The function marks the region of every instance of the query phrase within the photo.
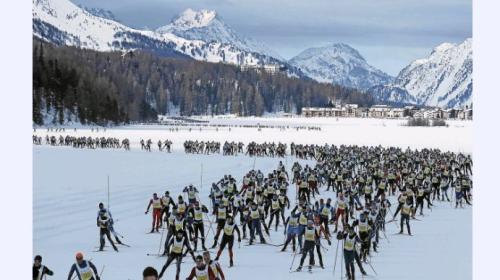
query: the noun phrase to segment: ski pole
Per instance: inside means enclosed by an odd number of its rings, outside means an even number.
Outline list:
[[[333,272],[333,276],[335,276],[336,263],[337,263],[338,250],[340,241],[337,242],[336,251],[334,265]]]
[[[164,222],[164,225],[162,227],[162,232],[159,246],[158,253],[159,254],[160,254],[161,248],[161,246],[163,242],[163,238],[165,230],[165,226],[166,222]]]
[[[103,272],[105,268],[105,265],[103,265],[103,266],[100,273],[99,272],[99,277],[102,277]]]
[[[345,278],[344,277],[343,271],[344,259],[344,249],[343,251],[344,245],[344,240],[342,240],[342,251],[341,266],[341,279]]]
[[[367,262],[375,274],[376,276],[377,274],[377,273],[374,269],[371,263],[371,261],[367,261]]]
[[[289,270],[291,271],[294,263],[295,258],[297,254],[297,251],[295,251],[294,254],[291,265],[290,266]]]

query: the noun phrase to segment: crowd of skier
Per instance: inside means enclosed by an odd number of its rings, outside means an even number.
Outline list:
[[[203,204],[196,186],[188,185],[179,193],[172,196],[168,190],[161,195],[154,194],[147,204],[145,214],[153,213],[150,233],[161,233],[161,251],[147,255],[167,258],[160,272],[150,267],[144,270],[144,279],[163,279],[167,269],[175,261],[175,279],[180,279],[183,259],[188,255],[195,262],[186,279],[225,279],[219,262],[227,248],[229,267],[233,267],[236,262],[234,246],[237,241],[239,251],[242,240],[249,240],[244,245],[251,246],[257,243],[278,247],[285,252],[290,246],[293,254],[289,271],[301,271],[308,258],[308,272],[317,267],[324,269],[323,255],[328,247],[335,246],[335,273],[337,258],[341,257],[341,274],[349,279],[355,279],[357,265],[361,274],[367,275],[366,265],[376,274],[371,262],[372,253],[381,251],[380,240],[387,237],[388,225],[399,221],[397,234],[414,235],[410,224],[415,220],[419,221],[438,204],[449,203],[456,208],[472,204],[472,159],[470,155],[441,151],[437,149],[412,150],[393,147],[382,147],[319,145],[298,145],[291,143],[291,154],[299,159],[315,159],[312,165],[296,162],[288,170],[281,160],[277,167],[266,174],[254,167],[242,177],[240,181],[228,174],[211,185],[207,204]],[[103,204],[99,204],[97,219],[100,238],[99,250],[103,250],[106,238],[114,250],[118,251],[117,245],[129,246],[121,241],[113,226],[113,217]],[[286,154],[286,144],[259,144],[252,143],[247,146],[246,154],[253,155],[282,156]],[[77,262],[84,257],[79,252],[76,263],[71,268],[68,280],[75,271],[80,280],[100,279],[96,268],[88,261]],[[186,152],[210,153],[213,145],[217,146],[218,142],[186,141],[185,146]],[[272,242],[270,234],[271,230],[283,232],[283,243],[277,244]],[[239,144],[225,142],[232,152],[242,152]],[[48,270],[41,270],[39,274],[51,275]],[[296,256],[300,256],[298,265],[294,267]],[[210,232],[213,237],[213,241],[207,237]],[[211,259],[212,248],[216,258]]]
[[[221,144],[220,142],[212,141],[196,141],[188,140],[183,143],[184,147],[185,153],[202,154],[209,154],[220,153]]]
[[[99,148],[103,149],[110,148],[115,149],[119,148],[123,148],[126,150],[130,150],[130,141],[126,138],[120,141],[120,139],[113,137],[96,137],[84,136],[78,137],[67,135],[65,136],[59,135],[59,137],[46,135],[45,138],[45,144],[53,146],[67,146],[75,148],[82,148],[95,149]],[[32,135],[33,144],[38,145],[43,145],[42,136]]]

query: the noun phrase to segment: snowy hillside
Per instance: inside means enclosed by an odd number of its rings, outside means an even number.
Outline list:
[[[212,12],[204,11],[200,14],[190,10],[183,13],[171,24],[156,31],[132,29],[114,20],[108,19],[109,15],[82,9],[68,0],[33,0],[33,30],[34,36],[53,43],[79,47],[102,51],[145,49],[166,56],[179,56],[183,54],[195,59],[215,63],[220,62],[241,65],[249,65],[253,66],[266,64],[283,65],[287,64],[278,58],[270,56],[271,51],[249,40],[241,38]],[[299,75],[301,74],[292,67],[287,67],[292,74]],[[165,30],[170,28],[173,33]],[[201,36],[202,32],[207,36]]]
[[[196,11],[191,9],[187,9],[175,18],[169,24],[159,28],[156,31],[161,34],[170,33],[189,40],[200,40],[208,43],[213,42],[217,42],[233,46],[238,49],[249,52],[253,52],[262,54],[276,58],[281,59],[279,55],[271,50],[267,46],[258,43],[248,38],[244,38],[224,22],[220,15],[216,11],[210,10],[204,10]]]
[[[395,79],[394,83],[386,86],[380,86],[369,90],[377,97],[383,97],[382,101],[399,101],[395,99],[406,95],[404,102],[415,103],[421,105],[445,107],[449,108],[470,106],[472,102],[472,39],[469,38],[460,44],[456,44],[444,43],[436,47],[427,58],[416,60],[402,70]],[[394,95],[388,95],[384,93],[387,92],[405,92],[408,94]]]
[[[385,73],[368,64],[358,51],[346,44],[339,43],[322,47],[314,48],[310,48],[304,51],[290,60],[290,64],[299,68],[308,76],[320,82],[336,83],[344,86],[361,89],[367,89],[375,85],[390,83],[393,78]]]

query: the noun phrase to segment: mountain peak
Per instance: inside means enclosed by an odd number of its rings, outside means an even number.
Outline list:
[[[356,88],[364,90],[369,88],[375,85],[387,83],[392,81],[392,77],[368,64],[361,54],[357,50],[345,43],[333,43],[320,47],[308,48],[293,58],[289,61],[292,65],[301,69],[305,74],[314,79],[321,82],[336,83],[344,86]]]
[[[420,105],[446,107],[446,108],[463,107],[472,104],[472,40],[470,38],[459,44],[443,43],[434,48],[432,52],[428,57],[416,60],[403,69],[396,78],[394,84],[385,86],[375,90],[376,95],[395,88],[405,91],[411,100],[405,100]]]
[[[454,48],[456,45],[452,43],[445,42],[437,46],[433,49],[432,53],[441,53],[446,51],[447,50]]]
[[[217,16],[216,11],[203,9],[198,11],[188,8],[180,14],[172,21],[172,25],[179,27],[181,27],[186,30],[193,28],[199,28],[204,27],[210,25]]]
[[[357,59],[355,60],[365,61],[364,57],[355,49],[347,44],[343,43],[332,43],[327,45],[319,47],[315,47],[307,49],[295,57],[303,57],[301,58],[310,57],[314,57],[320,55],[324,57],[334,58],[348,60]]]

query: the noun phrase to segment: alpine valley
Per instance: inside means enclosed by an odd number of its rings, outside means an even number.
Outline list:
[[[84,63],[83,57],[91,52],[106,53],[135,53],[140,56],[131,59],[165,64],[164,59],[174,59],[177,67],[196,83],[189,88],[199,95],[206,95],[208,90],[217,92],[221,90],[214,81],[215,75],[208,77],[188,71],[196,61],[209,64],[200,67],[208,71],[218,71],[218,63],[231,75],[223,77],[230,86],[226,86],[223,100],[203,97],[204,102],[188,107],[182,98],[186,90],[180,86],[182,80],[174,75],[170,81],[165,80],[166,76],[135,77],[136,81],[131,80],[130,72],[120,74],[132,84],[141,86],[136,94],[143,100],[134,99],[135,108],[117,93],[107,95],[118,113],[113,119],[120,121],[127,119],[140,120],[157,113],[176,114],[236,113],[245,115],[282,112],[299,113],[302,106],[321,106],[336,98],[365,105],[377,103],[392,104],[413,104],[426,106],[461,107],[472,104],[472,57],[471,38],[458,45],[444,43],[434,49],[429,57],[412,62],[399,73],[397,77],[393,77],[370,65],[356,49],[344,43],[338,43],[307,49],[288,61],[264,44],[243,36],[227,24],[216,11],[187,9],[170,22],[154,30],[144,30],[129,27],[118,21],[111,12],[93,8],[80,7],[68,0],[33,0],[33,27],[34,45],[41,41],[55,46],[46,48],[48,57],[60,59],[61,64],[72,59],[59,57],[71,53]],[[55,107],[43,79],[34,90],[41,107],[36,109],[37,123],[48,121],[64,122],[68,119],[81,121],[89,115],[70,112],[68,117],[61,117],[67,110],[72,111],[76,104]],[[69,62],[66,70],[77,76],[83,74],[73,69]],[[256,100],[262,103],[261,109],[246,103]],[[156,55],[155,59],[146,59],[145,53]],[[243,81],[255,84],[242,89]],[[74,47],[69,51],[56,50],[64,47]],[[32,54],[42,56],[41,48]],[[108,62],[117,61],[113,54]],[[43,63],[44,59],[40,58],[33,63]],[[293,84],[294,89],[284,87],[288,84]],[[107,77],[107,81],[113,80],[116,76]],[[160,88],[168,95],[159,93]],[[89,71],[95,66],[87,65]],[[122,64],[118,69],[125,71]],[[37,92],[43,87],[43,94]],[[287,89],[293,93],[284,94]],[[109,73],[101,72],[104,77]],[[61,69],[53,69],[54,73]]]

